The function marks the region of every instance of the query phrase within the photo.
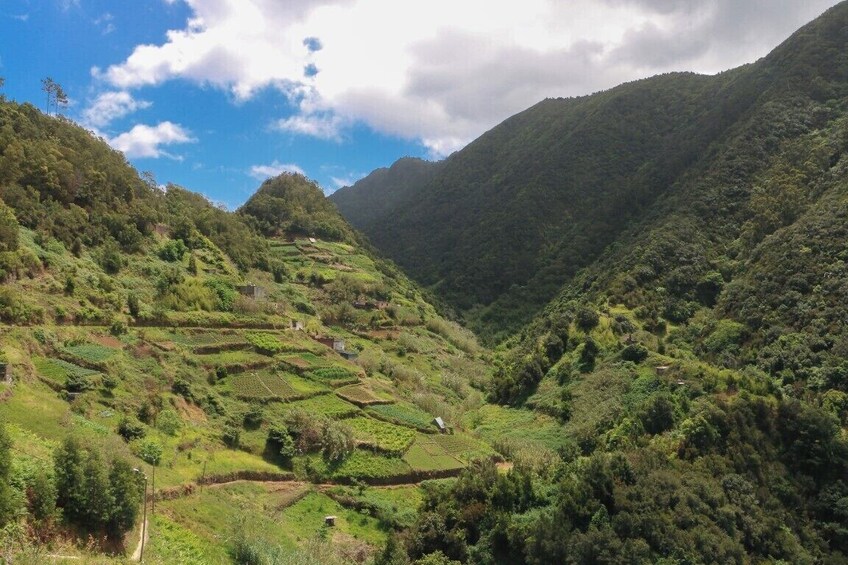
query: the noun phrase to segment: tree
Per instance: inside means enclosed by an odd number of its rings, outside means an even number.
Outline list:
[[[11,251],[17,251],[19,243],[18,238],[19,225],[13,210],[0,200],[0,252]]]
[[[83,511],[81,525],[92,530],[101,530],[106,526],[112,515],[114,507],[114,499],[112,495],[109,475],[102,459],[96,451],[90,450],[88,454],[84,467],[83,492],[84,497],[82,501]]]
[[[143,497],[143,483],[139,481],[139,476],[125,459],[117,459],[113,461],[109,476],[110,492],[113,502],[113,507],[107,527],[108,534],[114,538],[118,538],[133,527],[138,513],[138,509]]]
[[[47,77],[41,80],[42,85],[42,89],[46,94],[47,99],[46,112],[49,115],[53,106],[58,114],[59,107],[65,107],[69,101],[66,93],[60,84],[56,82],[50,77]]]
[[[69,436],[64,441],[57,451],[54,457],[58,506],[62,509],[64,515],[70,522],[77,522],[84,514],[83,510],[85,499],[83,484],[85,473],[82,450],[78,441],[73,437]]]
[[[289,432],[288,428],[283,425],[277,425],[271,427],[268,432],[267,442],[273,446],[284,459],[288,460],[296,454],[296,449],[294,441]]]
[[[0,423],[0,526],[3,526],[12,516],[12,501],[10,485],[11,457],[11,452],[12,442],[6,431],[4,426]]]

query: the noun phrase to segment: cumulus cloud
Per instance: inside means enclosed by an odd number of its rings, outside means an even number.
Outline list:
[[[177,144],[190,143],[196,141],[186,129],[169,121],[165,121],[153,126],[140,124],[136,125],[130,130],[108,140],[109,144],[116,149],[125,153],[128,158],[153,158],[166,157],[181,160],[181,157],[165,152],[161,147]]]
[[[271,164],[261,165],[255,165],[251,167],[248,174],[253,177],[259,180],[264,180],[268,178],[277,176],[283,173],[295,173],[305,175],[304,171],[298,166],[294,164],[285,164],[275,160]]]
[[[152,105],[149,101],[137,100],[127,91],[107,91],[98,95],[82,113],[83,122],[87,125],[97,128],[101,128],[118,119],[142,109],[148,108]]]
[[[242,103],[264,88],[277,88],[299,109],[294,116],[281,116],[272,126],[288,133],[340,140],[347,126],[360,121],[379,131],[423,142],[435,156],[447,154],[509,116],[546,97],[582,95],[650,74],[675,70],[715,72],[757,59],[802,24],[819,14],[836,0],[598,0],[495,2],[488,0],[433,0],[415,3],[384,0],[185,0],[193,15],[183,29],[171,30],[160,45],[139,45],[124,62],[92,72],[118,90],[155,85],[178,77],[225,90]]]

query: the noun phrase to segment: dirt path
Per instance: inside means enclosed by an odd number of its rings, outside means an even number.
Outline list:
[[[141,532],[143,533],[144,539],[140,536],[139,541],[134,552],[131,557],[131,560],[137,562],[141,560],[142,542],[146,545],[149,539],[149,521],[145,520],[142,526]]]

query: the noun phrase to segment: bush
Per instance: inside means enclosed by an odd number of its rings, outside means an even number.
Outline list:
[[[289,432],[288,428],[283,425],[277,425],[271,427],[268,432],[267,441],[284,459],[289,459],[296,454],[296,450],[294,441]]]
[[[124,416],[118,424],[117,432],[128,442],[134,440],[144,437],[146,434],[145,426],[139,421],[133,418]]]
[[[226,425],[222,432],[222,440],[225,445],[233,449],[237,448],[240,444],[240,429],[233,425]]]
[[[599,317],[596,311],[586,306],[579,308],[576,314],[575,321],[578,327],[585,332],[589,332],[599,324]]]
[[[188,249],[182,239],[174,239],[167,242],[160,247],[157,253],[160,258],[169,262],[174,262],[181,261]]]
[[[639,344],[629,344],[621,351],[621,358],[626,361],[631,361],[635,363],[640,363],[648,357],[648,350],[643,346]]]

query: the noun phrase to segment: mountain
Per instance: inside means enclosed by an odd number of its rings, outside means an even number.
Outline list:
[[[410,160],[381,174],[404,185],[403,198],[392,205],[411,215],[434,185],[445,199],[439,217],[469,215],[447,198],[491,216],[491,204],[463,200],[495,187],[509,208],[498,216],[491,246],[506,259],[526,234],[556,240],[534,260],[561,257],[526,277],[550,283],[536,296],[517,285],[488,306],[464,310],[492,338],[507,336],[492,350],[478,344],[472,333],[440,316],[422,288],[377,254],[303,175],[272,178],[235,214],[218,209],[198,194],[136,174],[122,155],[66,119],[0,100],[0,560],[40,563],[47,552],[88,562],[124,562],[134,551],[153,563],[441,564],[470,563],[844,563],[848,554],[848,278],[846,245],[848,209],[848,62],[844,48],[848,3],[806,26],[765,60],[716,77],[671,74],[572,101],[546,101],[492,131],[469,148],[436,165]],[[468,278],[468,294],[501,288],[500,270]],[[559,163],[548,147],[558,147],[581,183],[532,164]],[[564,210],[587,233],[553,231],[550,210]],[[524,195],[548,199],[513,219]],[[490,325],[500,319],[523,326],[514,331]],[[386,184],[364,182],[363,186],[379,195]],[[447,187],[447,174],[472,184]],[[469,241],[482,228],[469,223]]]
[[[360,231],[371,232],[373,223],[381,221],[395,210],[412,205],[422,186],[433,179],[443,166],[444,162],[430,162],[415,158],[406,157],[398,160],[390,167],[376,170],[350,187],[344,187],[334,192],[330,199],[344,213],[346,220]]]
[[[120,154],[69,120],[0,98],[0,465],[0,561],[41,563],[46,550],[85,562],[118,563],[141,551],[141,520],[146,506],[148,542],[143,549],[146,563],[194,563],[272,562],[283,553],[297,562],[347,563],[368,558],[384,545],[388,532],[413,524],[424,481],[457,476],[474,458],[501,458],[491,446],[497,432],[472,433],[472,421],[484,422],[485,388],[491,377],[489,354],[468,331],[440,317],[415,284],[390,263],[373,254],[313,182],[298,174],[269,178],[237,213],[222,211],[200,195],[171,184],[163,191],[150,176],[140,176]],[[332,531],[325,524],[326,515],[336,516]],[[436,416],[450,433],[440,434]]]
[[[828,126],[842,114],[841,102],[845,93],[845,37],[841,30],[847,8],[842,4],[799,31],[761,61],[714,76],[670,74],[639,81],[581,98],[546,100],[510,118],[444,161],[432,179],[420,174],[413,183],[404,183],[396,204],[386,209],[374,202],[392,192],[393,177],[382,172],[359,182],[370,189],[356,197],[357,187],[333,198],[343,215],[351,215],[374,244],[417,279],[459,310],[474,328],[492,342],[501,339],[531,319],[580,270],[593,264],[611,247],[631,245],[630,234],[691,211],[691,205],[707,187],[704,178],[728,185],[713,206],[724,207],[705,227],[723,241],[733,240],[734,226],[740,225],[752,184],[785,140]],[[366,219],[352,209],[383,211]],[[739,149],[745,157],[729,162]]]

